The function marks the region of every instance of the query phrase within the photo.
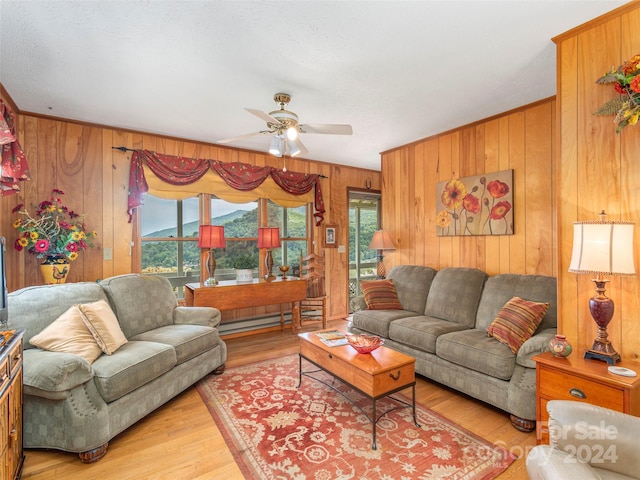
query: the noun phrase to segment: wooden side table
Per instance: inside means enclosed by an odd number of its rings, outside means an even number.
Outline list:
[[[585,359],[575,353],[567,358],[555,358],[549,351],[532,357],[536,364],[536,417],[537,443],[541,444],[549,441],[547,424],[548,418],[546,407],[548,400],[570,400],[588,403],[625,413],[640,416],[640,364],[626,361],[620,362],[615,365],[637,371],[637,377],[626,377],[612,374],[608,372],[608,364],[601,361]]]
[[[221,281],[217,286],[203,286],[198,283],[186,283],[185,288],[185,305],[190,306],[208,306],[217,308],[221,311],[287,303],[292,303],[292,328],[294,332],[301,329],[301,323],[299,307],[299,302],[306,297],[307,289],[307,281],[292,276],[284,280],[280,278],[270,282],[260,279],[255,279],[251,282]],[[284,329],[284,318],[281,312],[281,328]]]

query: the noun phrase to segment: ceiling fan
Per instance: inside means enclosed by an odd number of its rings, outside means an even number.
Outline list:
[[[303,124],[299,123],[297,114],[285,108],[291,100],[291,95],[284,93],[278,93],[274,95],[274,100],[280,109],[267,113],[254,109],[244,108],[250,113],[266,121],[268,129],[221,140],[216,143],[231,143],[239,140],[257,135],[274,135],[270,144],[269,153],[278,157],[288,154],[292,156],[308,153],[308,150],[300,140],[297,134],[326,134],[349,135],[353,133],[351,125],[343,124]]]

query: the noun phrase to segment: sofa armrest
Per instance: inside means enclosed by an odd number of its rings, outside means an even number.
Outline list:
[[[548,445],[538,445],[531,450],[527,456],[526,461],[526,468],[528,476],[530,480],[601,480],[602,478],[589,464],[580,462],[572,455],[564,451],[552,447]]]
[[[549,350],[549,341],[554,337],[557,332],[556,328],[544,330],[536,334],[527,340],[525,342],[518,351],[516,359],[517,364],[526,368],[536,368],[536,363],[531,358],[536,355]]]
[[[640,434],[640,418],[605,408],[582,402],[563,400],[552,400],[547,403],[547,410],[549,414],[549,431],[550,445],[554,448],[570,453],[582,461],[587,462],[596,468],[613,472],[635,478],[640,470],[640,457],[638,453],[638,438]]]
[[[24,369],[23,380],[25,394],[37,396],[54,400],[59,400],[65,398],[70,390],[85,383],[93,378],[94,373],[90,364],[80,356],[68,353],[54,352],[33,348],[24,350]]]
[[[366,310],[367,306],[363,296],[357,296],[350,300],[350,307],[352,312],[360,311],[362,310]]]
[[[175,324],[191,324],[207,326],[214,328],[218,327],[221,321],[221,314],[218,309],[211,307],[191,307],[179,306],[174,309],[173,318]]]

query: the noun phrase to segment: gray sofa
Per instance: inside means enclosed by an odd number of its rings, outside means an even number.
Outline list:
[[[368,310],[361,296],[351,303],[355,311],[349,329],[352,333],[368,333],[385,337],[385,346],[416,358],[416,373],[483,401],[509,413],[514,426],[521,431],[531,431],[535,428],[536,408],[535,392],[536,380],[535,363],[530,359],[535,355],[547,350],[549,341],[556,334],[557,320],[557,283],[555,278],[546,276],[507,274],[491,276],[477,269],[459,268],[447,268],[437,272],[432,268],[421,266],[395,266],[387,277],[393,281],[402,310]],[[515,296],[538,302],[549,302],[550,306],[533,336],[525,342],[515,354],[506,345],[487,335],[486,330],[504,305]]]
[[[220,338],[217,329],[221,314],[216,308],[179,306],[168,279],[160,277],[131,274],[109,278],[97,283],[76,283],[29,287],[9,293],[9,328],[24,329],[24,447],[29,448],[49,448],[78,453],[84,463],[96,461],[105,456],[109,440],[211,372],[222,373],[226,359],[226,345]],[[100,300],[107,300],[128,342],[110,355],[102,354],[92,363],[75,354],[41,350],[29,344],[29,340],[75,304],[91,304]]]

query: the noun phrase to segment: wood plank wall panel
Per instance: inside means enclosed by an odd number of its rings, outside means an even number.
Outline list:
[[[0,234],[8,238],[8,286],[10,291],[41,282],[36,257],[15,251],[12,246],[16,234],[12,226],[16,216],[10,212],[19,203],[30,205],[42,201],[54,187],[64,190],[68,207],[87,213],[86,225],[98,232],[97,248],[84,251],[72,265],[69,281],[90,281],[137,271],[140,264],[140,245],[131,243],[140,227],[138,217],[131,225],[126,214],[129,170],[131,153],[112,149],[113,145],[148,149],[166,154],[244,162],[256,165],[270,165],[280,168],[286,165],[289,170],[326,175],[322,185],[326,211],[325,223],[338,225],[339,245],[345,245],[345,254],[334,248],[325,250],[329,291],[329,317],[340,318],[348,315],[348,188],[365,189],[368,183],[373,190],[381,190],[381,173],[376,171],[302,159],[278,159],[267,154],[172,138],[19,113],[17,119],[19,137],[30,166],[32,181],[24,182],[21,194],[0,198]],[[314,225],[315,251],[321,253],[323,227]],[[274,310],[271,306],[241,313],[255,315]],[[104,248],[112,248],[112,260],[104,260]]]
[[[605,209],[612,220],[621,219],[634,221],[636,225],[635,240],[636,269],[638,271],[640,227],[640,164],[637,160],[640,149],[640,127],[628,127],[617,136],[611,117],[596,117],[591,113],[614,95],[612,87],[594,84],[595,80],[612,67],[619,65],[640,51],[640,2],[632,2],[554,39],[557,45],[558,73],[558,140],[557,197],[559,201],[557,209],[560,307],[560,329],[580,352],[591,345],[596,333],[595,325],[588,310],[588,299],[595,294],[594,287],[589,275],[576,275],[567,271],[571,255],[573,222],[594,219],[600,210]],[[607,287],[607,295],[615,301],[615,315],[608,329],[609,337],[624,359],[640,362],[640,276],[620,278],[612,278]]]
[[[557,271],[552,241],[555,237],[554,139],[555,99],[548,99],[512,112],[392,150],[382,154],[382,166],[383,228],[389,229],[398,249],[386,258],[387,271],[394,265],[407,264],[420,264],[439,269],[455,266],[481,269],[491,274],[504,273],[527,273],[555,275]],[[436,184],[441,181],[493,172],[507,169],[514,169],[515,235],[486,237],[437,237],[435,230]],[[424,208],[414,208],[411,215],[399,214],[406,203],[408,191]]]

